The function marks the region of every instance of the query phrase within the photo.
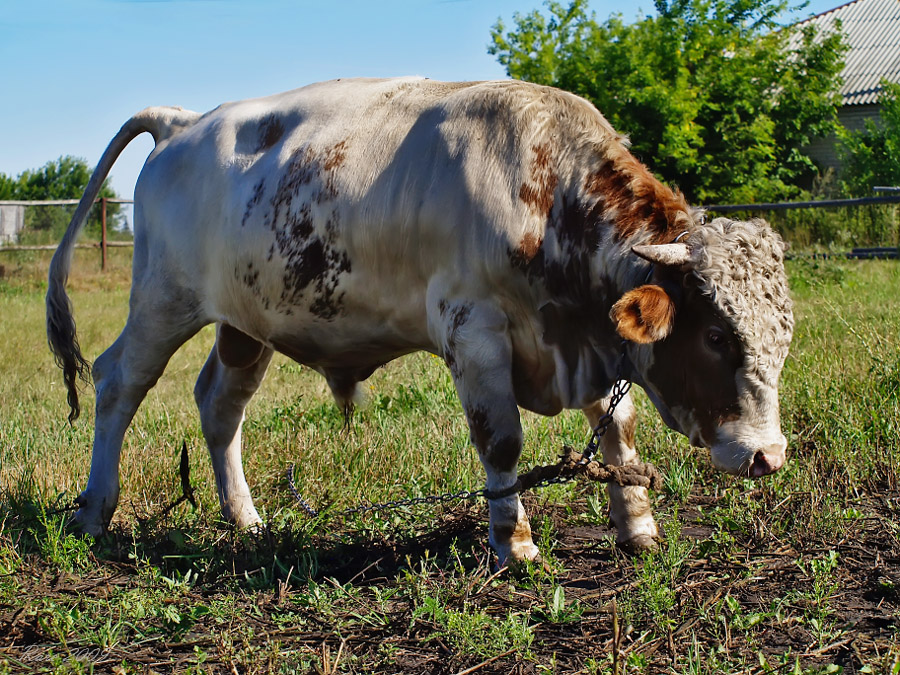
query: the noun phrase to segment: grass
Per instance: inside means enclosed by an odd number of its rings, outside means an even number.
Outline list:
[[[61,378],[44,343],[43,280],[46,254],[5,254],[0,296],[4,335],[0,349],[0,672],[451,672],[718,673],[900,673],[900,359],[899,266],[892,261],[793,260],[789,268],[798,325],[782,386],[783,426],[789,438],[789,463],[777,475],[758,483],[719,475],[706,456],[666,429],[640,392],[638,447],[666,476],[665,488],[653,498],[666,537],[658,553],[630,559],[614,549],[604,515],[605,495],[595,485],[563,484],[526,496],[536,540],[549,564],[497,575],[486,542],[486,515],[483,503],[431,505],[334,521],[305,517],[285,487],[285,467],[296,461],[298,489],[327,513],[353,505],[481,487],[483,476],[446,368],[435,358],[419,354],[388,365],[367,381],[369,402],[346,427],[319,375],[278,356],[248,409],[244,437],[246,474],[269,530],[257,535],[234,532],[221,522],[191,388],[215,336],[207,328],[179,351],[137,415],[123,445],[121,502],[110,535],[97,542],[72,536],[66,528],[67,507],[87,478],[92,437],[92,391],[84,391],[83,419],[69,427]],[[96,252],[77,251],[71,287],[84,352],[94,357],[112,341],[124,323],[128,300],[128,251],[111,250],[108,272],[99,273]],[[562,444],[583,445],[587,429],[579,413],[550,418],[523,413],[526,445],[521,467],[550,461]],[[166,507],[180,496],[179,452],[186,441],[199,506]]]

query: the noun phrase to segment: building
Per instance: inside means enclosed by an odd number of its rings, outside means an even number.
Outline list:
[[[18,233],[24,228],[24,214],[25,206],[18,204],[0,203],[0,245],[17,243]]]
[[[839,124],[852,131],[864,129],[866,121],[879,119],[881,79],[900,83],[900,0],[854,0],[848,3],[800,22],[798,26],[814,25],[821,31],[837,30],[839,24],[849,49],[845,56],[845,66],[841,74],[843,81],[840,91],[842,100],[838,115]],[[836,138],[832,136],[814,141],[805,151],[823,169],[839,169]]]

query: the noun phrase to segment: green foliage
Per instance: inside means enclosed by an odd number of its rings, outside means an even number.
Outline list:
[[[71,156],[64,156],[48,162],[39,169],[23,171],[15,179],[0,173],[0,200],[17,200],[28,201],[80,199],[87,185],[93,170],[84,159]],[[74,206],[68,208],[46,207],[32,207],[25,211],[25,227],[27,232],[34,233],[30,239],[34,241],[57,241],[65,230],[74,211]],[[110,229],[120,227],[124,222],[119,204],[107,204],[107,224]],[[100,210],[94,207],[85,230],[91,235],[98,235],[101,229]],[[99,197],[114,198],[118,196],[106,182],[101,189]]]
[[[839,34],[817,37],[812,28],[804,29],[800,48],[790,53],[787,46],[793,28],[780,28],[774,18],[788,7],[784,0],[656,0],[657,15],[627,25],[617,13],[602,23],[587,13],[587,0],[574,0],[567,6],[552,0],[548,1],[549,18],[538,11],[514,15],[515,28],[508,32],[500,19],[493,28],[489,48],[511,76],[572,91],[592,101],[617,129],[631,136],[633,151],[667,182],[678,185],[691,200],[702,203],[769,201],[799,193],[793,183],[813,170],[812,162],[798,151],[808,141],[835,128],[836,92],[844,47]]]
[[[870,196],[874,186],[900,186],[900,84],[882,81],[883,90],[880,99],[881,107],[881,125],[867,119],[865,130],[855,132],[849,131],[841,127],[838,131],[838,136],[841,142],[838,149],[845,167],[842,176],[844,189],[850,194],[856,196]]]

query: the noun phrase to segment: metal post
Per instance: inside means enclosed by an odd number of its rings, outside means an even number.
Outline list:
[[[107,255],[107,198],[103,197],[101,200],[101,270],[105,271],[106,267]]]

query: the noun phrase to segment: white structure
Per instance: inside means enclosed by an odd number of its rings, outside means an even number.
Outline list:
[[[7,244],[16,243],[19,232],[24,228],[24,213],[25,207],[20,204],[6,204],[0,203],[0,245]]]

